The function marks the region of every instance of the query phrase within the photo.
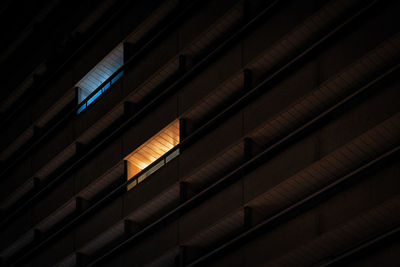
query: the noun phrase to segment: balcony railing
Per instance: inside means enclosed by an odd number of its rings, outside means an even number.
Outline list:
[[[116,83],[118,79],[122,76],[124,72],[122,67],[121,67],[104,82],[95,90],[86,97],[77,107],[77,114],[79,114],[84,110],[92,103],[102,94],[107,90],[115,83]]]
[[[159,169],[165,165],[170,161],[175,158],[180,154],[180,147],[181,146],[177,145],[162,156],[156,160],[148,166],[134,176],[128,180],[127,185],[127,190],[131,189],[144,180]]]

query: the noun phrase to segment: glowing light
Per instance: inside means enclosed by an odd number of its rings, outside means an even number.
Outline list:
[[[127,162],[128,174],[128,180],[136,175],[151,164],[164,155],[173,148],[180,143],[179,132],[179,120],[177,119],[159,132],[135,150],[130,154],[124,158]],[[146,173],[139,177],[138,182],[140,182],[146,178],[146,177],[165,164],[164,161],[158,164],[157,164]],[[169,157],[168,161],[179,154],[179,152],[173,152]],[[137,184],[134,181],[134,185],[130,185],[129,189]]]
[[[77,112],[78,114],[81,112],[94,101],[113,84],[123,75],[123,71],[119,71],[111,80],[102,86],[102,88],[99,88],[107,79],[122,67],[124,63],[123,52],[123,46],[124,45],[120,44],[114,49],[75,85],[78,89],[78,104],[86,101],[85,105],[80,106]],[[90,94],[98,89],[98,91],[94,95],[87,99]]]

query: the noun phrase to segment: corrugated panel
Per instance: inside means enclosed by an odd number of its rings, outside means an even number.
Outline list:
[[[1,204],[1,208],[6,210],[7,209],[9,208],[21,198],[29,192],[34,188],[34,181],[31,177],[31,179],[29,179],[8,196],[5,199]]]
[[[106,128],[115,120],[120,117],[123,113],[123,106],[119,106],[110,112],[99,121],[90,128],[78,139],[78,143],[79,142],[86,144],[94,138]],[[76,144],[74,143],[70,145],[56,156],[49,162],[38,171],[34,176],[41,179],[45,178],[60,166],[76,154]],[[31,178],[29,181],[19,188],[9,197],[1,203],[1,208],[8,208],[19,199],[33,188],[33,181]],[[91,188],[91,192],[87,191],[85,194],[89,195],[97,190],[99,190],[110,180],[103,180],[103,181]],[[32,132],[33,135],[33,129]]]
[[[314,115],[319,113],[337,103],[338,100],[347,96],[360,87],[355,87],[366,83],[374,77],[395,62],[400,58],[400,34],[398,34],[386,41],[338,74],[324,82],[320,87],[298,100],[287,109],[253,131],[250,136],[261,145],[266,144],[278,136],[288,132],[292,129],[308,120]]]
[[[77,266],[77,255],[74,253],[73,253],[64,258],[59,262],[55,264],[55,266],[60,267],[70,267]]]
[[[34,233],[32,229],[31,231],[30,231],[26,233],[10,245],[0,253],[0,256],[6,258],[10,257],[23,248],[34,240]]]
[[[179,254],[179,247],[173,247],[173,248],[164,253],[159,257],[151,262],[145,265],[147,267],[159,267],[176,266],[175,259]]]
[[[203,247],[208,247],[213,244],[219,241],[228,236],[234,232],[242,228],[244,221],[244,211],[240,210],[235,212],[212,224],[188,239],[182,241],[182,245],[186,246]],[[145,265],[154,267],[157,266],[174,266],[175,259],[179,254],[179,246],[175,246],[164,253],[153,261]]]
[[[38,128],[43,127],[53,118],[69,103],[75,98],[76,91],[73,89],[66,94],[62,97],[45,112],[33,125],[40,127]],[[6,149],[1,152],[0,156],[0,160],[5,160],[9,157],[32,137],[34,133],[33,126],[31,126],[22,134],[11,143]]]
[[[247,203],[256,213],[266,218],[285,208],[300,201],[325,186],[362,166],[371,160],[376,159],[385,153],[400,149],[400,113],[398,113],[320,160]],[[272,266],[310,266],[326,257],[333,255],[335,251],[341,250],[352,245],[358,245],[360,241],[372,236],[379,231],[386,230],[400,223],[400,195],[386,203],[384,208],[374,209],[368,213],[369,219],[365,215],[340,228],[341,234],[333,234],[329,233],[317,239],[318,244],[307,245],[289,254]],[[183,243],[191,246],[208,247],[217,241],[239,229],[243,226],[244,218],[244,211],[240,209],[232,215],[222,219]],[[303,256],[307,256],[307,262],[299,261]],[[318,258],[320,252],[323,257]],[[365,225],[366,221],[370,225]]]
[[[34,136],[34,131],[33,127],[31,127],[26,130],[10,144],[7,148],[2,151],[0,155],[0,159],[1,161],[5,161],[7,159],[13,154],[23,145]]]
[[[59,222],[66,217],[71,214],[76,210],[76,199],[74,198],[70,200],[65,204],[64,205],[53,212],[40,222],[37,224],[36,228],[44,232],[48,231],[48,230]]]
[[[240,2],[232,8],[221,18],[214,23],[193,42],[189,46],[183,50],[183,54],[190,56],[196,56],[209,46],[235,25],[243,18],[244,12],[244,5],[242,1],[238,1]]]
[[[41,221],[33,228],[29,232],[29,233],[34,231],[33,229],[37,229],[43,232],[47,231],[56,224],[69,215],[73,213],[76,209],[76,197],[79,196],[89,200],[97,193],[103,188],[107,187],[110,183],[114,181],[116,177],[120,177],[123,173],[124,169],[124,165],[122,161],[105,174],[88,186],[62,206],[54,211]],[[7,202],[3,202],[2,209],[4,204],[10,205],[26,193],[33,188],[33,181],[31,178],[28,183],[25,184],[15,192],[14,192],[12,197],[8,198]],[[111,232],[115,231],[111,228],[110,233],[105,233],[104,236],[99,236],[97,241],[94,240],[93,243],[88,244],[88,246],[84,248],[85,252],[95,247],[100,241],[105,242],[106,238],[111,238]],[[12,252],[14,253],[24,245],[29,244],[25,237],[21,237],[13,248]],[[65,260],[67,264],[72,258],[67,257]],[[64,264],[63,262],[58,264]]]
[[[103,131],[107,128],[124,114],[124,108],[122,104],[119,104],[105,115],[103,116],[95,123],[82,134],[78,137],[77,142],[84,144],[88,144],[89,143]]]
[[[107,79],[121,67],[122,67],[124,63],[123,52],[123,44],[121,43],[115,48],[88,73],[74,86],[79,87],[78,98],[79,104],[91,93],[95,90]]]
[[[151,217],[164,208],[170,205],[179,200],[179,185],[175,184],[152,199],[144,204],[128,216],[128,219],[140,224],[140,223],[144,223]]]
[[[100,177],[90,184],[77,194],[77,196],[81,197],[84,199],[88,200],[92,199],[95,195],[102,191],[106,188],[117,179],[123,175],[124,171],[124,164],[122,160],[121,162],[117,164],[117,165]]]
[[[400,143],[400,113],[399,113],[361,135],[360,136],[314,163],[293,176],[287,179],[248,203],[249,205],[265,216],[270,215],[279,210],[301,200],[310,194],[332,183],[337,179],[358,168],[367,162],[373,160],[389,150],[399,147]]]
[[[94,253],[101,248],[120,237],[124,234],[124,221],[120,221],[113,226],[109,228],[104,232],[98,235],[82,247],[78,249],[78,251],[88,255],[90,255]]]
[[[97,193],[114,181],[116,177],[120,177],[123,173],[124,169],[124,164],[121,162],[113,168],[91,184],[62,206],[54,211],[41,221],[27,233],[33,233],[34,229],[37,229],[43,232],[47,231],[56,224],[76,210],[76,197],[79,196],[89,200]],[[121,230],[112,228],[82,248],[82,251],[87,252],[90,250],[95,250],[96,246],[101,246],[100,242],[105,242],[109,239],[112,240],[112,235]],[[29,179],[29,183],[25,184],[15,192],[14,192],[12,197],[8,198],[6,202],[2,206],[6,204],[10,206],[12,201],[16,202],[17,199],[25,194],[33,188],[33,179]],[[5,255],[16,252],[31,241],[27,239],[25,235],[16,241],[16,244],[12,246],[11,252],[5,251]],[[66,257],[65,261],[59,262],[60,266],[71,266],[66,264],[73,260],[71,257]]]
[[[1,102],[0,108],[0,112],[5,112],[8,108],[12,106],[12,104],[16,102],[27,89],[33,84],[35,74],[36,75],[41,75],[45,72],[47,68],[46,67],[45,62],[43,62],[37,66],[27,78],[25,78],[23,82],[14,90],[12,90],[12,93]]]
[[[228,11],[226,15],[225,15],[200,35],[201,36],[182,51],[185,56],[194,56],[198,55],[201,51],[207,47],[240,20],[243,15],[243,3],[238,3],[235,7]],[[137,103],[150,93],[150,92],[178,70],[179,66],[179,57],[175,57],[154,74],[128,97],[128,100]]]
[[[203,185],[210,181],[221,177],[227,170],[232,169],[236,165],[243,161],[244,155],[244,145],[242,141],[236,143],[217,155],[216,157],[212,158],[203,165],[199,167],[186,177],[185,176],[184,181],[189,182],[193,186]]]
[[[171,204],[179,199],[179,185],[175,184],[156,197],[151,200],[143,205],[137,210],[129,215],[127,219],[131,220],[136,223],[144,222],[150,217],[155,214],[161,209]],[[123,235],[125,230],[124,225],[124,220],[121,220],[113,226],[109,228],[104,232],[100,234],[83,246],[77,250],[88,255],[92,254]]]
[[[397,196],[372,209],[358,217],[331,231],[323,234],[308,243],[289,252],[282,257],[266,264],[269,266],[313,266],[324,260],[328,260],[332,255],[336,255],[346,250],[356,246],[362,242],[374,237],[378,234],[381,234],[400,223],[400,196]]]
[[[78,32],[82,34],[86,32],[106,11],[115,3],[115,0],[102,0],[100,4],[87,16],[86,17],[84,21],[79,24],[76,28],[74,32]]]
[[[164,19],[174,8],[178,6],[179,2],[179,0],[168,0],[170,1],[165,1],[142,23],[137,27],[137,29],[126,38],[126,41],[133,44],[137,42],[148,32],[156,25]]]
[[[58,114],[65,106],[73,101],[76,95],[76,91],[75,88],[72,88],[65,94],[48,109],[35,123],[36,126],[40,127],[40,128],[45,126],[48,122]]]
[[[27,27],[20,33],[18,39],[7,47],[7,49],[1,53],[0,57],[0,61],[2,61],[7,58],[10,54],[14,52],[16,48],[18,48],[25,39],[32,33],[33,33],[36,26],[37,25],[42,22],[42,21],[53,9],[61,0],[54,0],[52,1],[47,3],[31,21]]]
[[[40,179],[44,179],[45,178],[64,163],[75,155],[76,151],[76,145],[77,144],[73,143],[57,155],[50,161],[39,170],[34,176]]]
[[[131,93],[131,94],[127,96],[127,100],[136,103],[140,102],[144,98],[156,88],[159,86],[179,70],[179,57],[177,56],[164,65],[162,68],[157,71],[148,79]]]
[[[209,94],[202,100],[187,111],[182,117],[187,118],[193,120],[199,120],[203,118],[211,111],[217,107],[221,106],[226,101],[233,95],[241,89],[243,88],[244,82],[244,73],[241,71],[229,79],[224,82]]]
[[[256,59],[249,63],[246,67],[252,70],[255,77],[259,77],[263,74],[271,70],[284,60],[290,57],[295,52],[304,47],[312,41],[319,37],[328,29],[329,24],[341,22],[340,18],[350,9],[360,4],[361,1],[351,1],[341,0],[339,1],[332,1],[323,7],[313,15],[307,19],[300,25],[286,35],[274,45],[266,50],[261,56],[257,56]]]
[[[2,102],[0,106],[0,110],[1,112],[5,112],[20,96],[30,88],[33,83],[33,75],[29,75],[15,90],[13,90],[11,94],[6,98]]]
[[[186,245],[200,247],[208,247],[213,244],[228,236],[237,230],[244,226],[244,212],[242,209],[231,214],[216,222],[202,231],[197,233],[189,240],[182,242]]]

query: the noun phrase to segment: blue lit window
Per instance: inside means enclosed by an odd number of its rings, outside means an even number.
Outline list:
[[[122,43],[113,50],[100,62],[88,73],[75,85],[78,89],[78,104],[80,105],[77,111],[77,114],[81,113],[82,111],[92,103],[104,92],[113,84],[123,75],[123,71],[121,71],[114,76],[111,80],[105,84],[103,84],[106,80],[112,76],[116,71],[122,67],[124,63],[123,56],[123,47]]]

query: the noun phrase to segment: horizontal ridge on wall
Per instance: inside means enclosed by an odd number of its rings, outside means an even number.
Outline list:
[[[123,116],[125,111],[124,109],[124,105],[118,105],[113,111],[108,113],[104,116],[103,115],[102,120],[91,126],[91,128],[87,129],[87,131],[81,134],[76,141],[77,143],[86,144],[100,134],[104,129],[108,127],[118,119],[122,117]],[[7,209],[12,203],[15,203],[15,201],[8,201],[7,205],[4,205],[3,209]],[[67,158],[63,161],[57,165],[61,165],[62,163],[66,162]],[[75,92],[75,90],[71,90],[71,92]],[[48,168],[45,165],[44,168]]]
[[[127,101],[123,101],[104,116],[101,120],[96,123],[84,133],[77,139],[77,143],[80,143],[85,145],[96,137],[109,126],[124,115],[126,111],[125,109],[125,105],[122,104]],[[148,81],[144,82],[144,84],[149,83],[153,83],[153,79],[159,80],[159,76],[156,75],[151,77]],[[209,27],[203,34],[209,34],[209,32],[216,35],[216,31],[210,31]],[[231,12],[226,16],[236,16],[237,12]],[[237,5],[232,9],[236,11],[242,5]],[[227,20],[224,16],[221,20],[225,21]],[[131,95],[135,94],[136,90],[134,90]]]
[[[333,186],[346,180],[355,174],[385,157],[390,156],[400,149],[400,114],[397,114],[361,135],[345,145],[337,149],[318,161],[289,178],[278,184],[247,203],[243,204],[244,207],[248,207],[257,214],[258,219],[253,220],[253,227],[234,239],[227,242],[218,248],[214,248],[211,252],[189,264],[188,266],[196,266],[215,254],[219,253],[254,231],[258,230],[262,226],[267,225],[295,207],[300,206],[305,201],[315,197]],[[395,215],[388,222],[392,225],[400,222]],[[396,212],[400,212],[398,204]],[[353,244],[358,244],[353,239]]]
[[[154,12],[153,16],[151,16],[138,26],[138,29],[129,35],[126,40],[134,44],[139,43],[146,35],[146,31],[152,31],[162,20],[166,18],[169,13],[172,12],[177,5],[177,0],[171,0],[167,1],[162,5]],[[47,124],[53,118],[65,107],[72,101],[77,102],[76,97],[76,88],[72,88],[64,95],[43,114],[31,127],[41,129],[48,125]],[[14,153],[25,143],[29,141],[32,136],[26,137],[27,134],[23,133],[19,139],[22,139],[18,142],[14,141],[0,156],[0,160],[4,162]],[[41,133],[42,137],[37,141],[32,141],[33,143],[26,151],[21,154],[26,155],[39,141],[43,141],[43,138],[55,127],[52,127],[46,131]],[[6,170],[2,172],[1,176],[11,167],[7,166]],[[75,115],[73,110],[67,112]],[[63,120],[69,116],[65,116],[61,119]],[[17,160],[21,158],[20,155]],[[59,122],[55,124],[59,124]],[[75,102],[74,105],[75,108]]]
[[[352,97],[345,98],[343,99],[345,100],[340,103],[342,104],[349,100],[350,98],[355,97],[353,96],[358,94],[354,94],[352,95],[350,96]],[[358,93],[364,89],[369,87],[372,84],[367,84],[367,86],[362,88],[362,90],[358,90]],[[222,181],[218,181],[218,183],[217,181],[215,185],[214,183],[211,187],[215,186],[216,184],[221,182]],[[327,115],[327,112],[322,112],[323,115]],[[338,106],[339,105],[335,105],[334,108],[337,108]],[[134,237],[133,238],[139,235],[138,233],[138,235],[134,235]],[[172,212],[166,215],[167,216],[172,213]],[[175,210],[177,210],[181,207],[179,207]],[[93,261],[96,263],[99,261]],[[273,145],[271,146],[269,147],[271,147],[275,146]],[[313,121],[315,122],[315,120],[310,120]],[[200,194],[203,193],[202,191]],[[198,196],[196,195],[197,196],[193,198],[195,198]],[[206,191],[208,189],[207,187]],[[380,80],[379,78],[378,81]],[[331,110],[333,109],[328,109]],[[300,129],[302,128],[301,126]],[[289,136],[291,135],[290,133]],[[165,218],[167,217],[162,217]],[[119,245],[118,248],[120,247]],[[391,73],[390,71],[389,73]],[[156,221],[155,223],[157,223]],[[140,231],[139,233],[141,233]],[[320,120],[320,117],[319,118]],[[251,134],[250,135],[251,137]]]

